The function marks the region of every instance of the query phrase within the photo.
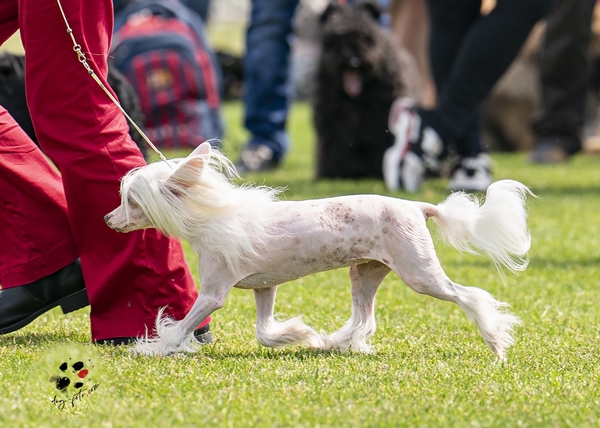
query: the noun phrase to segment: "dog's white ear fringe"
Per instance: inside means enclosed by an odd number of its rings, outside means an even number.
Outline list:
[[[182,160],[177,166],[175,170],[167,180],[167,184],[169,183],[176,184],[180,186],[187,187],[198,182],[201,175],[205,167],[208,162],[207,158],[200,156],[196,156],[194,157],[189,157]]]
[[[207,162],[209,160],[211,153],[211,146],[209,142],[203,142],[198,146],[189,154],[187,158],[200,157],[204,158]]]
[[[193,184],[198,182],[198,180],[206,166],[209,164],[212,150],[210,143],[206,142],[203,142],[184,159],[182,159],[175,170],[168,179],[166,183],[177,184],[180,186],[188,187]]]

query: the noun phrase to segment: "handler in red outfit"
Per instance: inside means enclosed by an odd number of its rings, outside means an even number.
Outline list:
[[[56,0],[1,0],[0,5],[0,43],[5,41],[19,28],[26,54],[26,83],[27,99],[36,134],[43,151],[59,169],[60,175],[5,110],[0,106],[0,285],[0,333],[9,333],[26,325],[51,308],[61,306],[66,313],[91,303],[92,340],[101,343],[125,343],[132,338],[152,331],[158,308],[168,305],[168,313],[177,320],[183,318],[197,298],[197,290],[187,265],[179,242],[162,236],[155,229],[119,235],[107,227],[102,218],[120,204],[119,185],[121,177],[131,169],[144,164],[143,157],[128,135],[128,127],[124,116],[79,62]],[[113,5],[111,0],[60,0],[74,36],[94,71],[106,85],[107,61],[113,27]],[[207,319],[196,332],[200,341],[210,338]]]

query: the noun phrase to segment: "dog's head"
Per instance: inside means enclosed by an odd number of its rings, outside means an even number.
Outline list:
[[[321,67],[331,75],[340,77],[342,82],[344,91],[352,98],[358,97],[362,93],[364,81],[377,72],[382,54],[380,47],[381,31],[378,21],[381,12],[376,4],[366,0],[355,5],[348,5],[330,4],[320,16],[322,35]]]
[[[187,200],[193,188],[200,186],[203,173],[211,158],[211,145],[206,142],[198,146],[187,158],[170,161],[158,161],[130,171],[123,179],[121,183],[121,205],[105,216],[104,220],[108,226],[117,231],[123,233],[146,228],[156,228],[167,235],[180,236],[183,228],[182,222],[187,218],[186,211]]]

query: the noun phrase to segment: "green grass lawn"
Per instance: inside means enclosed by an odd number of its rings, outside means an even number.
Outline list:
[[[377,353],[368,355],[315,352],[298,346],[275,351],[260,346],[254,338],[254,300],[251,291],[234,290],[212,324],[215,342],[196,354],[164,358],[134,358],[127,350],[90,346],[89,308],[65,316],[56,308],[20,331],[0,338],[0,427],[254,427],[423,427],[600,427],[599,344],[600,320],[600,158],[580,155],[566,165],[547,167],[529,165],[524,154],[494,154],[494,178],[513,178],[528,184],[541,199],[530,199],[530,226],[533,239],[530,268],[503,281],[488,259],[462,254],[436,241],[439,257],[448,275],[460,284],[480,286],[509,304],[524,323],[516,332],[517,344],[509,350],[507,363],[498,363],[480,337],[475,327],[456,305],[413,293],[395,274],[388,275],[378,293],[376,313],[378,329],[372,340]],[[316,198],[351,193],[388,193],[380,181],[314,181],[314,138],[308,106],[301,104],[294,106],[289,126],[294,148],[278,171],[248,177],[255,182],[288,188],[282,196],[288,199]],[[331,332],[338,329],[350,315],[350,293],[346,268],[306,277],[280,287],[275,311],[285,316],[303,315],[308,325]],[[90,369],[87,395],[76,399],[58,394],[49,379],[63,362],[84,361]],[[225,107],[228,129],[224,143],[228,154],[235,158],[246,137],[241,125],[242,110],[238,102]],[[439,203],[447,194],[444,180],[432,180],[415,196],[399,192],[395,196]],[[186,253],[196,275],[196,257],[186,244]],[[52,398],[64,399],[64,409]]]

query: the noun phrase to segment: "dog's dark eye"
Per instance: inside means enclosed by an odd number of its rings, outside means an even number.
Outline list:
[[[130,196],[128,196],[127,199],[127,204],[131,207],[137,207],[138,205],[134,199]]]

